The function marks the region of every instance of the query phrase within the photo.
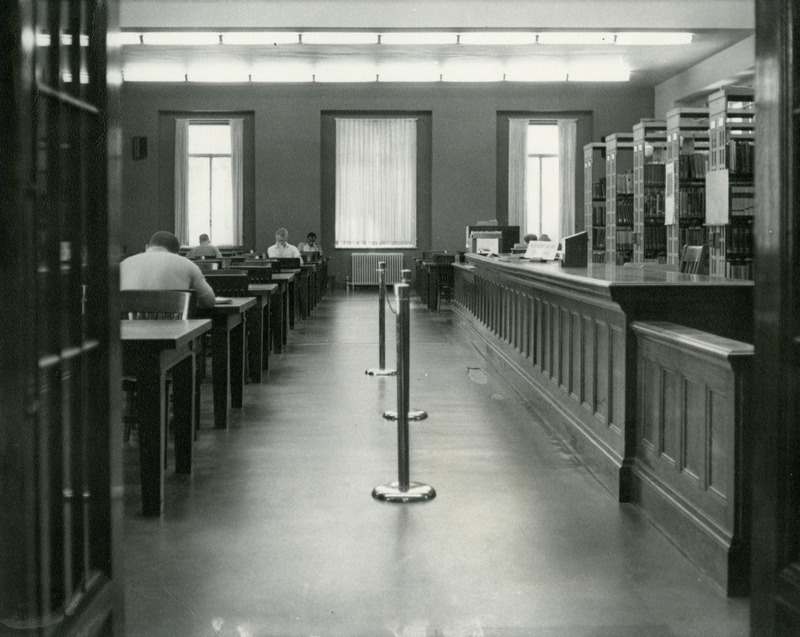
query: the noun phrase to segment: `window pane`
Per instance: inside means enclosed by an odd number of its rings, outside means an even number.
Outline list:
[[[540,171],[541,159],[538,157],[529,157],[527,164],[527,176],[528,180],[527,197],[527,229],[529,233],[539,235],[542,231],[540,225],[541,214],[540,209],[540,192],[541,188],[540,177]]]
[[[561,235],[560,231],[559,178],[559,163],[557,157],[547,157],[542,159],[542,232],[546,234],[553,240],[559,239]]]
[[[210,171],[208,158],[197,158],[189,157],[189,167],[187,201],[187,230],[189,243],[194,245],[197,241],[200,234],[210,234]]]
[[[230,126],[227,124],[193,124],[189,126],[188,145],[188,151],[190,155],[195,154],[231,154],[231,139]]]
[[[558,154],[559,150],[558,135],[558,126],[554,124],[531,124],[528,128],[528,154]]]
[[[239,241],[234,238],[233,219],[233,203],[231,165],[231,160],[227,158],[214,157],[211,162],[212,195],[211,200],[211,228],[209,233],[212,243],[222,245],[234,245]]]

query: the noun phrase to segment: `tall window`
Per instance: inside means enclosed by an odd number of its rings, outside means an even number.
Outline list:
[[[233,206],[231,172],[232,165],[231,154],[231,136],[229,123],[223,124],[190,124],[188,139],[188,188],[187,231],[191,243],[201,234],[208,234],[217,244],[234,244],[233,227]]]
[[[526,203],[527,217],[526,222],[527,232],[538,236],[545,234],[555,241],[560,236],[559,165],[559,129],[556,123],[541,123],[531,122],[527,128],[527,180]]]
[[[336,118],[336,211],[335,246],[341,248],[363,248],[416,247],[417,157],[417,120],[413,118]]]
[[[175,208],[176,234],[183,244],[195,244],[200,234],[208,234],[215,245],[237,245],[241,243],[243,181],[242,180],[243,134],[242,119],[226,119],[208,120],[178,119],[176,123]]]

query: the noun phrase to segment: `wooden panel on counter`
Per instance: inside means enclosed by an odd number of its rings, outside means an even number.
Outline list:
[[[530,400],[585,464],[620,501],[630,501],[635,438],[636,338],[629,326],[635,320],[670,321],[742,341],[752,339],[752,283],[607,264],[593,264],[578,268],[563,268],[557,263],[533,263],[518,259],[490,258],[469,254],[466,263],[455,264],[455,315],[472,329],[465,331],[503,376]]]

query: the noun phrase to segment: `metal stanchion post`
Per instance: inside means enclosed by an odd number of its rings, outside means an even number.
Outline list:
[[[429,416],[425,410],[414,409],[412,410],[407,410],[408,419],[416,421],[425,419]],[[411,269],[403,269],[401,272],[402,284],[409,286],[411,281]],[[388,420],[397,420],[397,410],[388,410],[384,412],[383,417]],[[399,317],[398,319],[398,326],[399,324]],[[409,312],[409,318],[410,316],[410,310]]]
[[[409,431],[408,422],[409,392],[409,339],[410,331],[409,327],[410,289],[407,282],[395,285],[397,308],[397,357],[398,361],[397,386],[397,412],[402,415],[398,420],[398,481],[375,487],[372,493],[373,497],[381,501],[402,503],[425,501],[435,498],[436,492],[432,486],[416,482],[409,482]]]
[[[378,275],[379,299],[379,369],[372,368],[365,371],[366,374],[374,376],[392,376],[396,374],[396,370],[390,370],[385,368],[385,317],[386,295],[386,285],[385,281],[386,271],[386,262],[379,262],[377,271]]]

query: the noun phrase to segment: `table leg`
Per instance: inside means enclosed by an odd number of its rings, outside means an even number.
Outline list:
[[[137,378],[137,405],[139,433],[140,475],[142,504],[142,513],[146,516],[157,516],[162,513],[163,501],[163,469],[162,464],[164,435],[166,430],[165,415],[165,398],[163,390],[166,376],[160,370],[160,362],[158,357],[152,357],[142,362]]]
[[[262,379],[263,355],[263,318],[260,305],[258,303],[255,307],[247,311],[246,322],[248,361],[248,374],[250,382],[256,383],[260,383]]]
[[[173,386],[174,419],[173,423],[176,473],[187,474],[191,473],[192,467],[193,426],[195,421],[194,414],[196,408],[194,399],[195,389],[195,354],[192,353],[174,367],[172,372]]]
[[[231,349],[229,340],[230,335],[225,325],[215,325],[213,329],[212,379],[213,385],[214,423],[216,428],[224,429],[228,428],[228,411],[231,400],[230,365]]]
[[[241,408],[243,403],[244,359],[245,335],[246,325],[244,316],[242,316],[242,321],[231,330],[230,337],[230,403],[233,408]]]
[[[262,309],[262,366],[263,370],[269,370],[269,357],[271,338],[270,322],[271,306],[271,302],[269,299]]]

